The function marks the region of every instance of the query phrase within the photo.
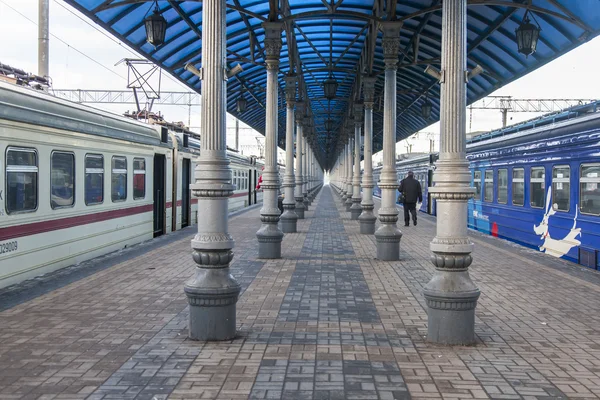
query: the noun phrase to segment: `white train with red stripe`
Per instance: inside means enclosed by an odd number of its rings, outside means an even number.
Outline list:
[[[149,125],[82,105],[69,102],[29,88],[0,82],[0,288],[130,246],[196,223],[197,199],[193,198],[189,186],[200,150],[199,141],[187,131],[177,132],[165,126]],[[262,193],[254,189],[262,170],[262,164],[256,160],[229,152],[236,191],[230,202],[230,212],[262,201]]]

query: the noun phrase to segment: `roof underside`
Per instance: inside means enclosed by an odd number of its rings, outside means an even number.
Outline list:
[[[244,70],[228,81],[228,111],[263,134],[265,128],[266,78],[263,22],[276,19],[285,22],[279,79],[280,84],[278,144],[283,147],[285,142],[284,76],[292,72],[299,76],[299,90],[309,104],[314,123],[309,139],[323,167],[330,166],[337,153],[338,139],[352,102],[361,99],[360,73],[377,75],[374,114],[374,153],[382,149],[383,107],[383,54],[381,46],[382,33],[378,29],[379,21],[394,20],[403,21],[397,80],[397,140],[402,140],[439,119],[439,83],[423,71],[429,65],[440,69],[441,17],[441,0],[273,0],[267,1],[245,0],[227,0],[227,61],[229,69],[240,63]],[[600,34],[600,13],[597,0],[496,0],[468,0],[468,69],[480,65],[486,72],[468,81],[467,102],[471,103],[552,60]],[[65,0],[146,57],[171,73],[195,91],[201,92],[201,81],[183,68],[187,62],[201,68],[202,26],[202,1],[159,0],[158,5],[168,24],[165,44],[156,49],[145,41],[144,17],[154,5],[154,0]],[[527,58],[517,52],[515,32],[527,8],[533,13],[541,29],[537,52]],[[322,82],[328,77],[330,69],[339,83],[337,98],[329,103],[324,97]],[[421,116],[421,105],[427,95],[433,105],[431,118],[425,121]],[[236,111],[236,101],[241,94],[248,100],[248,110],[239,116]],[[325,132],[324,122],[330,115],[337,127],[334,134]]]

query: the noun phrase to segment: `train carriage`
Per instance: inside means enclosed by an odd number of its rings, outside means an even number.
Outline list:
[[[492,134],[488,140],[472,142],[468,146],[468,157],[472,174],[472,182],[476,190],[475,198],[469,202],[469,227],[534,248],[556,257],[562,257],[592,268],[600,268],[598,253],[600,249],[600,113],[594,112],[588,114],[584,112],[574,118],[562,121],[551,120],[550,124],[532,126],[525,130],[513,132],[506,130]]]
[[[201,142],[189,132],[173,131],[172,126],[150,125],[57,98],[29,88],[0,82],[0,288],[8,285],[145,241],[196,223],[197,201],[190,190]],[[254,189],[262,166],[258,161],[229,152],[236,191],[230,201],[230,212],[262,201],[262,194]]]

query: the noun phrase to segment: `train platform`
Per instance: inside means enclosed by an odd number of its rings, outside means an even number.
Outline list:
[[[323,188],[298,226],[299,233],[284,235],[281,260],[259,260],[255,233],[260,225],[258,207],[231,217],[229,229],[236,242],[231,270],[244,289],[237,304],[238,337],[228,342],[197,342],[187,339],[187,299],[182,286],[194,271],[190,242],[194,227],[100,260],[0,291],[0,399],[287,399],[600,399],[600,273],[472,231],[475,248],[470,274],[482,291],[476,311],[477,342],[474,346],[445,347],[426,342],[426,307],[421,290],[433,273],[428,244],[435,233],[435,219],[420,214],[418,226],[402,227],[401,261],[389,262],[375,260],[376,245],[374,236],[359,234],[358,221],[352,221],[329,186]]]

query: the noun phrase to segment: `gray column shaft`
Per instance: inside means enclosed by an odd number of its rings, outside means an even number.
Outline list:
[[[225,45],[226,41],[225,29],[226,7],[225,3],[219,0],[204,0],[203,5],[202,29],[205,42],[202,49],[203,70],[204,72],[202,104],[201,108],[203,127],[201,134],[201,152],[195,170],[195,182],[191,187],[194,195],[198,197],[198,231],[191,243],[193,251],[193,258],[196,263],[195,276],[185,283],[184,290],[190,306],[189,327],[189,335],[192,340],[227,340],[235,337],[236,327],[236,303],[241,288],[229,272],[229,264],[233,258],[234,240],[228,232],[228,197],[233,194],[232,176],[226,152],[226,83],[224,74],[226,53]]]
[[[299,219],[304,219],[304,212],[305,210],[303,202],[303,194],[302,187],[303,183],[302,173],[303,175],[302,164],[302,155],[301,157],[302,150],[301,139],[303,135],[302,128],[302,124],[297,124],[296,143],[296,172],[295,181],[296,179],[295,193],[294,193],[296,202],[295,206],[295,210],[297,214]]]
[[[354,165],[352,187],[353,187],[352,204],[350,209],[351,213],[351,219],[357,221],[362,211],[362,208],[360,204],[361,200],[361,192],[360,184],[361,180],[360,171],[360,144],[361,128],[360,123],[355,123],[354,144]]]
[[[428,340],[438,343],[449,344],[469,344],[475,341],[474,327],[475,309],[480,292],[469,276],[468,268],[472,261],[471,253],[473,246],[467,234],[467,203],[474,193],[474,189],[470,187],[470,174],[466,157],[466,146],[465,142],[466,130],[466,84],[465,80],[467,53],[466,21],[467,17],[467,0],[444,0],[442,16],[442,57],[441,62],[444,79],[441,83],[441,135],[440,156],[434,176],[435,186],[429,189],[433,198],[437,199],[437,234],[429,246],[433,254],[431,259],[436,269],[431,281],[424,287],[424,294],[428,308]]]
[[[383,160],[383,166],[380,178],[379,186],[382,192],[382,200],[379,212],[379,218],[381,225],[375,233],[377,241],[377,259],[390,261],[399,259],[399,245],[402,234],[396,225],[398,213],[396,203],[398,183],[395,165],[396,125],[396,76],[398,52],[400,42],[399,38],[400,24],[396,22],[385,22],[381,24],[384,32],[383,42],[385,67],[384,109],[383,146],[384,151]]]
[[[285,233],[292,233],[297,231],[297,221],[298,217],[295,211],[295,204],[294,189],[296,185],[295,182],[294,170],[293,143],[295,120],[294,109],[294,103],[288,100],[286,111],[286,167],[283,184],[284,188],[284,199],[283,203],[284,211],[281,216],[282,230]]]
[[[265,127],[265,169],[263,173],[263,180],[262,187],[264,191],[263,200],[263,206],[260,211],[262,226],[257,232],[257,237],[259,245],[259,258],[277,259],[281,257],[281,242],[284,235],[278,226],[280,212],[278,205],[279,176],[277,162],[277,124],[278,84],[277,77],[279,62],[279,54],[281,46],[281,23],[263,23],[266,32],[267,64],[266,112]]]
[[[376,218],[373,212],[374,207],[373,196],[373,189],[374,185],[372,163],[372,123],[373,107],[372,103],[365,103],[364,117],[365,115],[364,126],[365,131],[364,138],[364,169],[362,181],[363,194],[361,204],[362,212],[359,217],[360,225],[360,233],[367,234],[373,234],[375,231],[375,226]]]

